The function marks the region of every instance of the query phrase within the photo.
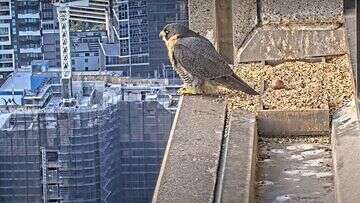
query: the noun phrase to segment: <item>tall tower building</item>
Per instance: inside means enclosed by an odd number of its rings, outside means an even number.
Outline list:
[[[41,6],[41,27],[42,27],[43,59],[48,61],[49,63],[49,68],[56,71],[60,70],[61,64],[60,52],[59,29],[58,24],[56,7],[54,7],[51,3],[46,1],[42,1]]]
[[[13,34],[14,38],[13,45],[17,58],[17,68],[22,68],[30,66],[32,60],[38,60],[42,59],[42,43],[41,30],[40,7],[40,1],[36,0],[29,0],[25,1],[15,1],[15,13],[16,25],[14,26],[16,30],[13,29]]]
[[[89,7],[71,7],[70,12],[70,20],[88,22],[102,24],[111,32],[115,39],[101,44],[99,51],[99,65],[102,70],[120,72],[125,76],[148,78],[158,77],[162,73],[162,69],[169,66],[169,64],[164,46],[158,37],[159,32],[165,24],[172,22],[181,22],[186,24],[187,20],[187,5],[186,0],[119,0],[115,1],[105,0],[89,0]],[[5,0],[0,2],[1,7],[0,14],[0,79],[19,68],[24,68],[29,66],[33,60],[45,59],[49,61],[49,68],[55,70],[59,70],[61,64],[60,58],[59,35],[56,8],[48,1],[28,0],[30,1],[10,0]],[[89,67],[88,70],[96,70],[100,67]]]
[[[110,10],[110,5],[111,1],[109,0],[89,0],[89,6],[87,7],[83,7],[75,6],[70,8],[70,19],[72,20],[88,22],[92,22],[96,23],[105,24],[106,20],[106,11]]]
[[[149,41],[149,63],[150,69],[154,70],[156,74],[161,75],[163,68],[170,65],[167,54],[164,42],[159,38],[159,33],[166,24],[173,22],[184,23],[182,24],[187,25],[187,15],[188,17],[187,1],[183,0],[150,0],[147,9],[148,19]]]
[[[70,203],[79,202],[100,203],[136,202],[143,203],[150,202],[155,186],[171,125],[173,114],[157,102],[133,101],[135,102],[120,101],[108,107],[83,107],[77,110],[65,109],[34,111],[35,112],[25,111],[0,115],[0,203],[20,203],[55,202]]]
[[[16,69],[30,67],[31,61],[44,59],[49,61],[49,68],[55,70],[60,70],[60,56],[59,33],[56,8],[51,3],[51,1],[27,0],[4,0],[0,2],[0,80]],[[71,7],[70,12],[70,20],[106,24],[106,11],[110,11],[110,0],[89,0],[89,7]]]
[[[36,0],[20,1],[6,0],[0,2],[0,39],[1,37],[0,46],[0,77],[5,77],[16,69],[29,66],[32,60],[42,59],[41,41],[40,1]]]
[[[10,72],[14,71],[15,67],[15,51],[12,45],[13,45],[13,41],[12,30],[13,26],[15,23],[15,19],[12,19],[15,15],[13,2],[11,0],[7,0],[5,1],[1,1],[0,4],[0,9],[1,7],[0,14],[0,79],[6,77]],[[14,31],[16,31],[16,28],[14,28]]]
[[[116,43],[102,43],[100,52],[100,62],[101,68],[110,71],[120,71],[125,76],[152,78],[159,76],[159,69],[165,65],[169,65],[165,48],[158,35],[163,26],[172,22],[178,22],[187,23],[187,14],[186,1],[182,0],[119,0],[112,3],[112,21],[115,32],[116,39]]]

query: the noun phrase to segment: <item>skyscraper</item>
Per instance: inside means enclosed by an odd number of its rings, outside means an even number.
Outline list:
[[[21,110],[0,114],[0,202],[32,203],[37,202],[62,202],[66,203],[81,202],[106,202],[110,203],[125,202],[150,202],[157,178],[173,117],[173,111],[165,108],[157,101],[124,101],[119,94],[123,90],[104,89],[104,82],[84,83],[78,81],[75,93],[78,99],[78,108],[59,108],[59,96],[57,92],[53,92],[48,85],[37,88],[38,95],[33,97],[49,95],[47,104],[42,108],[35,110]],[[36,79],[32,77],[14,78],[14,81],[27,83],[26,78]],[[145,85],[140,92],[146,91]]]
[[[16,31],[16,28],[12,28],[15,23],[15,19],[11,19],[16,16],[12,10],[15,9],[15,6],[11,0],[6,0],[8,1],[4,1],[0,2],[1,9],[0,14],[0,69],[0,78],[4,78],[11,72],[15,69],[15,51],[13,45],[12,29]]]
[[[175,22],[187,23],[187,2],[182,0],[124,0],[113,2],[113,15],[112,22],[114,27],[116,39],[114,43],[102,43],[100,52],[100,62],[101,68],[110,71],[122,71],[125,76],[140,77],[148,77],[152,78],[159,76],[159,69],[169,64],[167,57],[165,48],[158,35],[163,26],[168,23]]]
[[[28,1],[14,1],[15,5],[16,25],[12,28],[16,28],[16,31],[13,30],[15,54],[18,62],[17,64],[17,68],[25,67],[30,65],[32,60],[38,60],[42,59],[42,44],[41,29],[40,6],[40,1],[36,0],[32,0]]]
[[[49,61],[49,67],[56,70],[60,70],[60,57],[59,34],[56,8],[49,1],[29,0],[25,1],[19,0],[5,0],[0,2],[0,79],[5,77],[10,73],[19,68],[30,67],[31,61],[44,59]],[[110,0],[90,0],[90,8],[76,7],[72,7],[70,13],[71,20],[92,22],[105,24],[106,10],[110,10]]]
[[[0,23],[0,34],[1,38],[0,47],[0,75],[4,77],[17,68],[29,66],[32,60],[42,59],[41,40],[41,34],[40,27],[41,29],[40,16],[40,1],[37,0],[21,1],[6,0],[1,2]]]
[[[122,72],[124,76],[129,76],[147,78],[159,77],[169,64],[164,46],[158,37],[158,33],[165,24],[172,22],[181,22],[186,24],[187,20],[187,5],[186,0],[120,0],[116,1],[102,0],[89,0],[90,8],[80,7],[71,7],[70,14],[71,21],[82,21],[103,24],[110,32],[107,34],[115,37],[101,44],[99,51],[100,67],[89,67],[88,70],[97,70],[99,69],[111,71]],[[48,1],[28,0],[30,1],[10,0],[5,0],[0,3],[2,5],[0,15],[0,79],[5,77],[16,69],[30,66],[32,60],[38,60],[43,59],[49,61],[49,68],[55,70],[59,70],[61,65],[60,58],[59,33],[56,8]]]
[[[147,9],[148,16],[149,44],[149,61],[150,69],[156,70],[157,74],[163,74],[159,71],[169,65],[170,65],[167,54],[164,42],[159,38],[159,33],[166,24],[173,22],[183,23],[181,24],[187,25],[187,0],[150,0]]]
[[[48,60],[49,62],[49,68],[53,70],[59,70],[61,66],[60,55],[59,29],[58,24],[56,7],[53,6],[50,2],[42,1],[41,6],[41,13],[42,35],[42,43],[43,56],[44,60]]]

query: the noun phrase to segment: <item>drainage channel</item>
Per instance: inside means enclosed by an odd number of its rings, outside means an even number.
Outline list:
[[[332,157],[330,145],[330,135],[322,135],[320,136],[308,136],[304,137],[300,136],[263,137],[259,136],[258,147],[258,156],[256,176],[256,202],[327,202],[334,202],[334,186],[332,164]]]

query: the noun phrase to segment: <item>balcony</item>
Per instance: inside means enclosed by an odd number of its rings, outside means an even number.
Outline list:
[[[0,11],[0,18],[1,20],[6,19],[12,19],[11,12],[9,11]]]
[[[0,72],[12,72],[16,69],[13,67],[1,67],[0,70]]]
[[[41,36],[40,31],[41,30],[37,30],[33,31],[19,31],[19,36]]]
[[[18,14],[18,18],[20,19],[24,19],[28,18],[33,19],[38,19],[40,18],[40,14],[38,13],[28,13],[26,14]]]
[[[20,48],[20,53],[42,53],[41,47],[37,47],[39,48]]]
[[[11,45],[11,39],[9,35],[0,35],[0,45]]]
[[[0,54],[14,54],[14,49],[6,49],[4,50],[0,50]]]
[[[13,58],[0,58],[0,63],[13,63]]]
[[[10,7],[8,6],[0,6],[0,11],[10,11]]]

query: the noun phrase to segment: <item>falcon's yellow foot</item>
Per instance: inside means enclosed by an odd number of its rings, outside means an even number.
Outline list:
[[[178,92],[181,95],[195,95],[202,94],[202,91],[197,88],[193,87],[183,87],[179,89]]]

